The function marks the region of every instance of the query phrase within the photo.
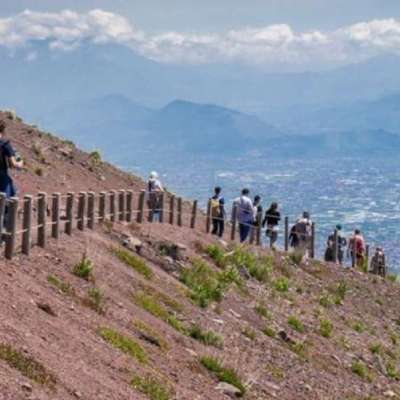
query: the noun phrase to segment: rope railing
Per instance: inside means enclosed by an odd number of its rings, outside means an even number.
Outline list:
[[[31,248],[35,245],[42,248],[46,248],[48,236],[58,241],[62,232],[70,237],[75,230],[82,231],[86,229],[93,230],[96,225],[106,222],[133,223],[155,222],[164,223],[181,227],[185,226],[194,229],[198,226],[199,222],[205,223],[205,232],[210,234],[213,221],[222,221],[230,228],[229,236],[231,241],[236,241],[241,226],[249,227],[249,234],[248,241],[252,244],[262,246],[262,233],[268,230],[271,226],[263,227],[263,217],[276,217],[276,215],[258,213],[247,221],[239,221],[240,206],[234,203],[230,218],[212,215],[211,199],[208,203],[206,212],[199,213],[198,201],[184,202],[182,198],[169,193],[159,192],[150,194],[144,190],[139,192],[121,189],[96,193],[91,191],[75,193],[71,192],[65,194],[57,193],[48,194],[41,192],[34,196],[26,195],[21,199],[16,197],[6,198],[5,194],[0,194],[0,240],[5,243],[4,250],[5,258],[11,260],[19,251],[26,256],[30,255]],[[289,227],[289,218],[284,216],[284,250],[289,251],[291,234],[304,235],[304,232],[297,232]],[[315,258],[315,223],[310,223],[310,231],[307,235],[307,249],[311,258]],[[336,249],[338,247],[336,234]],[[336,261],[338,256],[335,249]]]

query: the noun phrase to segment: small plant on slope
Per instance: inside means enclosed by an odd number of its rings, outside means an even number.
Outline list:
[[[147,279],[151,279],[153,277],[153,273],[149,266],[143,261],[126,250],[121,248],[113,249],[113,252],[123,263],[142,275]]]
[[[135,389],[144,394],[151,400],[169,400],[171,397],[171,391],[161,382],[150,376],[142,377],[135,375],[132,379],[131,386]]]
[[[216,358],[212,357],[202,357],[200,360],[201,364],[208,370],[214,374],[220,382],[225,382],[237,388],[240,392],[242,396],[245,394],[246,389],[244,385],[237,374],[234,369],[223,366]]]
[[[91,260],[84,254],[81,259],[79,263],[76,264],[73,268],[72,273],[76,276],[83,279],[88,280],[91,278],[93,270],[93,266]]]
[[[88,291],[88,296],[86,300],[85,298],[85,304],[91,308],[95,311],[100,314],[104,314],[105,312],[105,305],[104,307],[105,300],[104,295],[100,289],[96,288],[90,288]]]
[[[289,288],[289,282],[288,278],[284,277],[279,277],[281,278],[277,278],[274,282],[274,287],[276,291],[281,292],[288,292]]]
[[[291,328],[300,333],[304,333],[305,329],[305,328],[302,322],[294,316],[290,316],[288,319],[288,323]]]
[[[333,326],[332,322],[330,320],[326,319],[322,319],[320,322],[320,335],[326,338],[330,338],[332,336]]]

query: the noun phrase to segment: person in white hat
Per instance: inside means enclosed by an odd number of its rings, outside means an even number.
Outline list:
[[[148,182],[148,206],[150,210],[149,217],[150,222],[153,222],[156,216],[159,221],[160,217],[162,206],[161,201],[162,197],[160,195],[164,190],[158,174],[156,171],[151,171]]]

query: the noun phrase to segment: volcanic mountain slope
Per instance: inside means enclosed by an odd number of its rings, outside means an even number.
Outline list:
[[[302,264],[294,254],[272,253],[257,248],[218,243],[204,233],[203,223],[194,229],[169,225],[104,223],[92,231],[76,232],[70,237],[62,235],[58,242],[49,238],[47,249],[34,247],[30,258],[19,255],[11,262],[1,261],[0,278],[2,293],[0,304],[0,399],[70,400],[74,399],[107,400],[227,399],[236,395],[248,399],[337,399],[357,400],[398,398],[400,370],[400,291],[397,283],[357,271],[351,271],[314,261]],[[17,121],[6,119],[11,138],[28,162],[28,170],[15,177],[24,192],[87,190],[143,188],[143,182],[99,161],[68,144]]]

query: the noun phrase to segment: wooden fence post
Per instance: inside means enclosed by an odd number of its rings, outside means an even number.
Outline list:
[[[5,221],[6,203],[6,194],[4,193],[0,193],[0,239],[5,227]]]
[[[89,192],[88,195],[88,200],[87,215],[88,221],[87,219],[87,224],[88,228],[92,230],[94,229],[95,221],[95,193],[93,192]]]
[[[143,223],[144,217],[145,199],[146,190],[142,190],[139,197],[139,211],[137,217],[137,222],[139,223]]]
[[[120,190],[118,193],[118,219],[120,222],[125,221],[126,217],[125,215],[126,211],[126,191],[124,190]]]
[[[284,247],[286,252],[288,252],[289,248],[289,217],[285,217],[285,230]]]
[[[366,257],[365,264],[366,262],[365,268],[366,266],[366,272],[370,271],[369,270],[369,266],[370,250],[370,246],[368,245],[366,245]]]
[[[68,236],[72,235],[73,221],[74,216],[73,212],[74,206],[74,193],[70,192],[67,194],[66,203],[66,215],[65,232]]]
[[[86,192],[80,192],[79,195],[78,199],[78,203],[77,228],[82,231],[85,229],[85,219],[86,199]]]
[[[177,223],[179,227],[182,227],[183,223],[182,222],[182,214],[183,208],[182,199],[180,196],[178,199],[177,211],[178,211],[177,215],[178,219]]]
[[[126,222],[131,223],[132,221],[132,214],[133,196],[133,191],[129,190],[127,191],[126,200]]]
[[[38,208],[37,212],[38,220],[37,243],[39,247],[45,248],[46,244],[46,223],[47,201],[47,197],[46,193],[42,193],[44,192],[38,194],[38,202],[37,200]]]
[[[32,206],[33,200],[32,196],[27,195],[24,196],[23,217],[23,222],[22,226],[23,230],[22,237],[22,254],[29,256],[31,247],[31,234],[32,212]]]
[[[231,240],[233,241],[235,240],[237,221],[237,215],[238,205],[236,204],[233,205],[232,214],[232,218],[231,235]]]
[[[315,224],[313,221],[311,228],[311,235],[310,252],[310,256],[313,260],[315,257],[315,242],[316,244],[315,237]]]
[[[115,222],[116,216],[115,217],[116,209],[116,192],[114,191],[110,191],[109,198],[110,203],[109,206],[110,216],[110,220],[111,222]]]
[[[60,215],[60,202],[61,194],[59,193],[54,193],[52,196],[52,212],[51,217],[52,225],[51,234],[52,238],[57,239],[59,238]]]
[[[196,200],[194,200],[192,210],[191,223],[190,225],[191,229],[195,229],[196,221],[197,217],[197,213],[198,201]]]
[[[212,205],[211,199],[209,199],[207,204],[207,208],[206,225],[206,233],[209,234],[211,230],[211,211],[212,213],[211,207],[211,203]]]
[[[103,223],[105,221],[106,209],[106,201],[107,193],[103,191],[99,193],[99,218],[98,216],[99,223]]]
[[[8,217],[7,226],[7,236],[5,248],[5,259],[11,260],[14,254],[16,242],[17,219],[18,211],[18,198],[14,197],[9,200],[8,209],[7,214],[8,212],[7,219]]]
[[[261,245],[261,241],[262,225],[262,214],[260,211],[257,215],[257,222],[256,239],[256,245],[259,246]]]
[[[159,194],[160,198],[159,199],[159,218],[159,222],[162,223],[164,222],[164,201],[165,197],[163,192]]]
[[[172,226],[174,224],[175,218],[175,196],[173,195],[171,195],[170,200],[170,209],[169,222]]]

